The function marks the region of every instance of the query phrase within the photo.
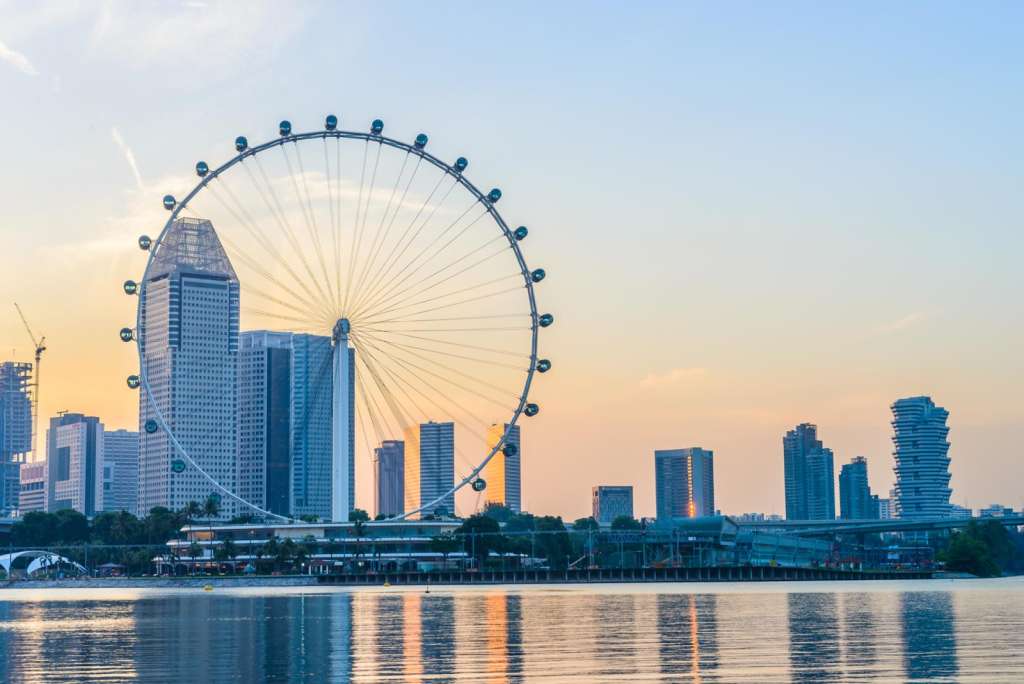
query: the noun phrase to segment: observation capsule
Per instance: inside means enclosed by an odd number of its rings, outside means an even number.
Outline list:
[[[337,116],[331,114],[326,117],[325,122],[325,126],[326,130],[331,131],[335,130],[337,128],[338,120]]]
[[[532,417],[538,414],[540,409],[538,405],[534,403],[529,403],[525,406],[524,410],[525,416]]]
[[[374,119],[371,125],[371,133],[378,136],[382,133],[384,126],[384,122],[380,119]]]
[[[248,146],[247,138],[244,136],[238,136],[235,140],[235,147],[238,152],[242,152],[246,150]]]
[[[140,248],[144,251],[148,251],[152,245],[152,241],[150,237],[146,235],[143,235],[138,238],[138,244]]]
[[[518,448],[515,444],[511,443],[507,443],[503,446],[502,451],[504,455],[511,458],[516,456],[518,452]]]
[[[528,228],[524,226],[520,226],[512,233],[517,241],[520,241],[526,238],[528,234]]]
[[[279,124],[279,132],[282,137],[285,137],[291,135],[292,125],[290,121],[286,120],[282,120]]]
[[[545,313],[538,317],[538,322],[541,327],[547,327],[551,325],[554,321],[553,315],[549,313]]]
[[[472,482],[471,486],[474,491],[479,492],[485,490],[487,485],[485,479],[479,478]]]
[[[492,204],[497,202],[502,196],[501,190],[497,188],[494,188],[488,193],[487,198]]]
[[[126,381],[129,388],[136,389],[140,386],[141,382],[139,376],[134,374],[128,376]]]
[[[137,283],[132,280],[126,280],[123,285],[124,292],[128,295],[133,295],[137,294],[138,288]]]
[[[158,427],[157,421],[153,419],[148,419],[145,423],[144,427],[146,432],[150,434],[157,433]]]
[[[417,135],[414,142],[414,146],[418,149],[423,149],[428,141],[428,136],[422,133]]]
[[[176,201],[173,196],[168,194],[164,196],[163,201],[163,205],[166,210],[171,210],[176,206]]]
[[[172,472],[179,474],[185,471],[186,467],[187,467],[185,461],[180,459],[176,459],[172,461],[171,466]]]
[[[541,359],[537,361],[536,370],[541,373],[545,373],[549,371],[552,365],[549,359]]]
[[[199,177],[205,177],[209,171],[208,164],[204,161],[198,161],[195,167],[196,172]]]
[[[467,168],[468,164],[468,160],[464,157],[459,157],[455,162],[453,166],[458,173],[462,173]]]
[[[535,270],[531,272],[531,278],[534,283],[538,283],[542,281],[546,277],[546,273],[544,269],[540,268]]]
[[[131,328],[126,327],[121,329],[119,333],[120,339],[124,342],[131,342],[133,339],[133,332]]]

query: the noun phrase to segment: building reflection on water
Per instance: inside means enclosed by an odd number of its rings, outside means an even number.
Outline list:
[[[1024,612],[1019,595],[1004,599],[1003,625],[984,619],[994,609],[980,604],[979,591],[960,605],[960,611],[977,611],[958,617],[952,592],[726,592],[715,594],[658,593],[646,588],[622,593],[572,590],[507,592],[501,589],[473,591],[369,591],[268,595],[178,593],[123,601],[0,601],[0,680],[27,683],[49,681],[246,681],[399,682],[450,681],[510,684],[522,682],[659,681],[673,682],[768,681],[828,682],[872,679],[934,681],[968,678],[978,664],[957,653],[964,643],[988,644],[997,633],[1009,658],[1024,648],[1024,636],[1005,622]],[[1024,676],[1024,661],[1015,672]]]

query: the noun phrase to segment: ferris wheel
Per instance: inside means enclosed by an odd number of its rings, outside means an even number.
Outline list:
[[[135,328],[121,329],[121,339],[138,345],[140,371],[128,377],[128,386],[139,390],[144,434],[164,436],[173,455],[171,473],[203,478],[216,493],[263,517],[294,519],[253,501],[202,459],[203,443],[182,437],[155,378],[168,370],[146,358],[145,341],[147,288],[155,288],[169,251],[184,248],[175,233],[181,225],[204,226],[207,238],[221,245],[237,289],[238,330],[300,335],[331,345],[332,353],[309,356],[305,406],[292,409],[291,430],[298,430],[329,413],[332,436],[332,486],[355,498],[338,458],[350,459],[366,474],[376,450],[429,424],[447,426],[453,442],[454,473],[440,490],[407,506],[397,518],[433,513],[456,496],[478,502],[487,485],[481,473],[495,456],[518,456],[518,421],[541,411],[528,397],[535,374],[550,371],[552,363],[538,354],[538,330],[553,325],[553,315],[538,311],[534,287],[546,277],[545,269],[528,267],[521,247],[529,232],[525,226],[510,227],[498,211],[501,190],[480,191],[468,178],[465,156],[446,162],[427,151],[428,136],[421,133],[408,143],[383,135],[384,122],[375,119],[366,132],[343,130],[336,115],[328,115],[322,130],[300,133],[281,120],[276,137],[254,146],[242,135],[234,140],[235,155],[221,165],[196,162],[197,184],[181,199],[167,194],[162,202],[170,217],[157,236],[138,238],[148,258],[142,280],[124,282],[125,293],[139,298]]]

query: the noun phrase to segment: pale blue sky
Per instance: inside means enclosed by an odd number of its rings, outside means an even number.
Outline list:
[[[638,514],[653,513],[653,448],[699,445],[716,450],[719,505],[728,512],[782,510],[781,435],[796,422],[814,421],[840,463],[859,453],[869,457],[872,484],[884,494],[892,482],[887,405],[897,397],[927,393],[951,411],[954,501],[979,506],[996,501],[1020,507],[1024,425],[1020,256],[1024,6],[1014,3],[525,3],[345,3],[253,4],[0,2],[0,126],[5,133],[0,246],[10,262],[0,273],[0,288],[19,300],[52,342],[43,414],[64,408],[97,412],[114,424],[132,424],[134,396],[120,390],[133,358],[111,335],[132,313],[116,285],[143,267],[131,240],[159,218],[163,192],[182,193],[195,159],[225,160],[235,135],[268,138],[286,116],[299,130],[317,128],[328,111],[360,130],[379,115],[396,138],[428,132],[436,155],[470,157],[473,180],[503,188],[502,211],[511,222],[530,225],[529,260],[548,269],[541,300],[559,319],[544,340],[557,368],[536,390],[545,412],[525,427],[527,505],[533,509],[582,516],[592,484],[635,484]],[[0,314],[0,348],[28,352],[14,310]],[[125,157],[134,155],[140,181]]]

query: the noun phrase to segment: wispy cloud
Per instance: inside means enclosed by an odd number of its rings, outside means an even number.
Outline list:
[[[132,150],[124,140],[117,127],[113,127],[111,130],[113,140],[123,154],[133,173],[138,187],[140,190],[144,189],[143,181],[137,165],[136,159]]]
[[[892,333],[904,330],[927,320],[928,314],[918,310],[898,319],[884,324],[877,327],[874,332],[879,335]]]
[[[707,369],[700,367],[688,367],[684,368],[674,368],[663,374],[649,373],[641,382],[641,386],[648,387],[662,386],[674,384],[684,381],[697,379],[707,375]]]
[[[37,76],[39,72],[27,57],[26,55],[11,48],[0,40],[0,62],[4,62],[14,67],[26,75],[33,76]]]

